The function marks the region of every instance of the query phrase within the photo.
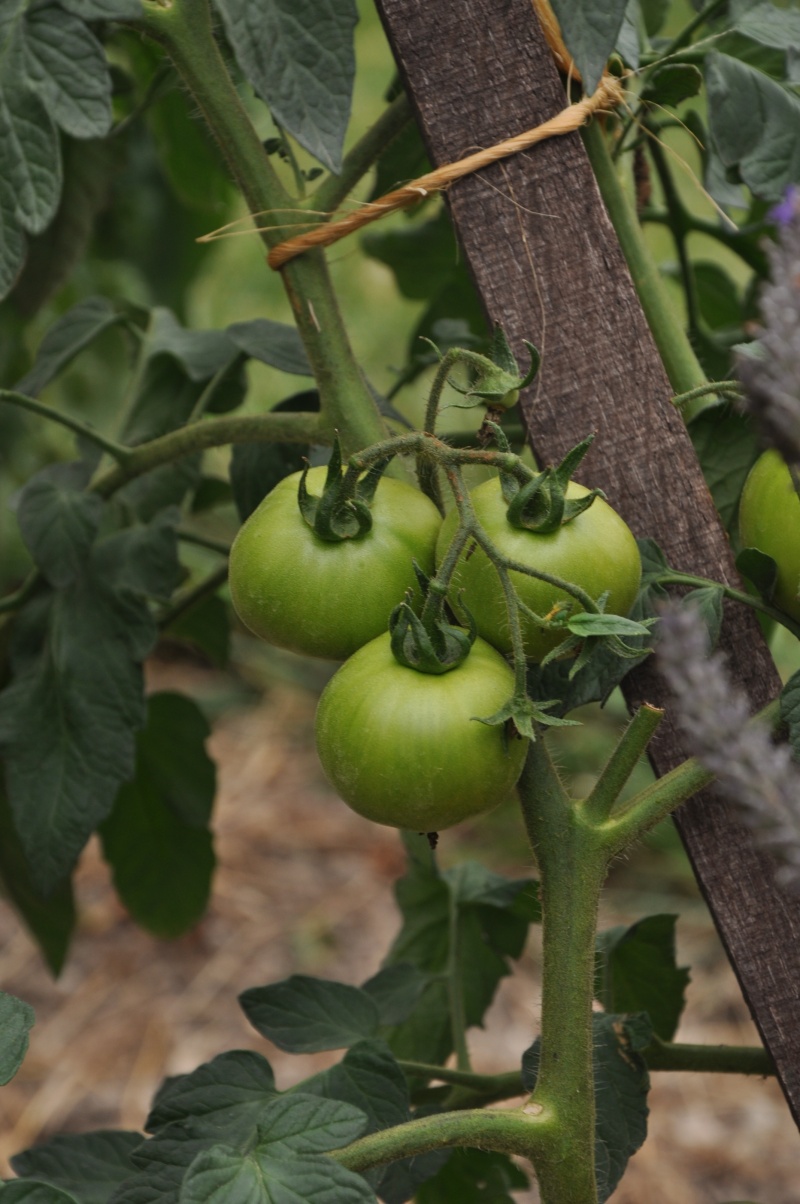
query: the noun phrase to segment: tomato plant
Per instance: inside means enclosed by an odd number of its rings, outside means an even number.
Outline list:
[[[739,513],[739,529],[742,546],[756,548],[773,559],[778,568],[773,597],[774,604],[795,619],[800,620],[800,504],[789,469],[777,450],[768,450],[761,455],[749,473],[741,497]]]
[[[441,517],[431,501],[408,483],[385,477],[379,482],[371,508],[372,526],[358,537],[330,541],[319,538],[304,519],[297,504],[301,472],[286,477],[271,491],[242,527],[230,552],[230,583],[232,599],[240,618],[255,634],[273,644],[297,652],[330,659],[343,659],[387,629],[390,612],[416,584],[413,565],[415,559],[424,571],[431,572]],[[320,467],[308,471],[308,489],[320,491],[327,471]]]
[[[326,774],[343,799],[358,813],[378,823],[416,831],[439,831],[492,807],[508,796],[521,772],[527,742],[518,738],[507,739],[501,727],[478,722],[505,703],[514,686],[513,674],[504,658],[483,641],[477,640],[461,665],[437,676],[398,663],[393,655],[388,633],[366,644],[339,669],[321,695],[316,721],[317,749]]]
[[[498,478],[489,479],[470,492],[476,516],[494,545],[507,558],[578,585],[595,600],[608,591],[605,613],[627,615],[638,592],[641,574],[639,553],[631,531],[615,511],[600,498],[595,498],[589,508],[551,532],[537,532],[513,526],[507,516],[507,507]],[[494,567],[482,548],[464,553],[451,583],[451,603],[458,614],[464,606],[472,613],[480,635],[503,652],[511,652],[512,646],[503,591]],[[546,581],[511,570],[512,581],[521,601],[539,616],[547,616],[558,604],[575,602],[566,592]],[[522,626],[526,655],[536,662],[566,638],[567,633],[543,629],[523,615]],[[457,517],[452,511],[443,522],[437,545],[437,556],[443,557],[455,532]],[[590,491],[571,481],[566,498],[578,499]]]

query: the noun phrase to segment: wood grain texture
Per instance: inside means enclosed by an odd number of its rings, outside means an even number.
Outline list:
[[[598,437],[583,467],[583,479],[601,487],[638,535],[656,538],[674,566],[722,581],[737,582],[729,547],[683,424],[669,402],[671,391],[578,134],[552,140],[454,185],[448,197],[460,244],[490,320],[501,323],[525,364],[524,337],[543,351],[542,369],[525,410],[533,447],[543,463],[553,461],[592,429]],[[378,6],[435,166],[460,157],[548,119],[566,104],[564,90],[528,0],[378,0]],[[780,1080],[796,1120],[800,1120],[800,906],[774,887],[771,864],[754,849],[750,835],[734,822],[720,797],[707,792],[683,807],[676,819],[701,887],[765,1043],[778,1066]],[[733,655],[732,668],[757,709],[775,696],[781,685],[752,613],[740,608],[727,608],[723,644]],[[665,687],[649,665],[628,677],[627,696],[631,705],[643,700],[670,707]],[[662,773],[686,757],[673,726],[665,721],[653,748],[653,765]]]

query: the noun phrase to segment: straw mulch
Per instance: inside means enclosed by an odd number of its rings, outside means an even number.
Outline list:
[[[221,779],[215,821],[219,862],[210,912],[196,931],[175,942],[162,943],[137,929],[117,902],[95,844],[85,852],[77,877],[81,927],[62,978],[53,983],[12,911],[0,903],[0,985],[34,1004],[37,1016],[29,1053],[17,1078],[0,1091],[0,1156],[5,1174],[9,1155],[54,1133],[106,1127],[141,1128],[153,1092],[164,1075],[185,1072],[227,1048],[262,1049],[274,1064],[279,1085],[286,1087],[334,1060],[337,1055],[293,1056],[280,1053],[251,1031],[235,1003],[238,991],[299,972],[359,983],[376,971],[398,925],[391,888],[404,866],[397,834],[361,821],[329,792],[312,749],[313,693],[274,685],[262,705],[223,713],[210,743]],[[654,1076],[649,1143],[634,1160],[612,1204],[714,1204],[734,1200],[795,1204],[800,1198],[800,1141],[777,1086],[771,1081],[664,1073]],[[700,905],[691,902],[680,925],[682,959],[694,965],[689,1007],[679,1036],[686,1041],[750,1042],[756,1039],[732,975]],[[477,1070],[508,1069],[535,1035],[538,989],[535,933],[517,974],[503,984],[484,1030],[473,1034]],[[154,667],[150,677],[157,688],[208,689],[207,674]],[[482,846],[479,823],[444,840],[443,857]],[[499,867],[516,876],[528,871],[523,862]],[[616,924],[637,916],[608,913],[604,921]],[[536,1200],[534,1190],[518,1199]]]

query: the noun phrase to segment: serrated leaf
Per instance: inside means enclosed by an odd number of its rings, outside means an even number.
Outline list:
[[[636,540],[642,563],[642,582],[644,586],[666,573],[670,571],[670,567],[662,550],[655,540],[649,538]]]
[[[527,1189],[531,1186],[525,1174],[507,1155],[474,1149],[455,1149],[446,1165],[431,1179],[420,1187],[416,1197],[417,1204],[448,1204],[457,1200],[459,1204],[514,1204],[516,1198],[509,1193]]]
[[[216,786],[215,766],[204,749],[210,728],[198,707],[189,699],[178,694],[162,693],[148,697],[146,726],[137,738],[135,778],[121,787],[112,811],[100,828],[104,856],[111,866],[114,884],[119,896],[138,923],[159,937],[174,938],[191,928],[203,915],[208,901],[215,861],[209,824]]]
[[[143,1141],[132,1151],[131,1158],[139,1172],[110,1196],[108,1204],[178,1204],[180,1186],[186,1173],[194,1158],[215,1140],[207,1135],[199,1136],[192,1125],[178,1122],[170,1125],[148,1140]]]
[[[56,124],[74,138],[101,138],[107,134],[112,121],[110,76],[103,48],[83,21],[54,4],[27,12],[23,30],[27,72],[31,85],[39,92]]]
[[[225,334],[245,355],[289,374],[308,376],[313,375],[302,341],[296,327],[264,318],[258,318],[250,321],[235,323],[226,328]]]
[[[745,479],[761,450],[749,420],[730,405],[724,404],[708,407],[689,423],[688,430],[705,478],[720,516],[727,530],[732,530],[735,523],[739,500]]]
[[[375,1197],[364,1179],[327,1158],[310,1156],[293,1157],[290,1162],[272,1158],[257,1151],[244,1155],[223,1146],[216,1146],[198,1155],[186,1175],[180,1192],[180,1204],[287,1204],[291,1201],[306,1204],[374,1204]]]
[[[95,543],[80,575],[65,588],[41,590],[16,617],[11,648],[12,681],[0,695],[0,741],[6,761],[6,783],[16,826],[37,888],[47,894],[65,877],[94,827],[109,814],[120,785],[134,774],[135,731],[144,723],[141,663],[155,642],[157,631],[146,597],[173,588],[178,574],[175,534],[169,518],[162,518],[147,527],[119,532]]]
[[[72,584],[84,569],[99,528],[105,505],[99,495],[86,493],[37,476],[28,481],[18,497],[17,517],[22,538],[36,565],[52,586],[62,588]]]
[[[141,1135],[136,1132],[109,1130],[96,1132],[58,1136],[12,1157],[11,1164],[16,1174],[21,1177],[36,1179],[72,1194],[79,1204],[105,1204],[110,1194],[132,1174],[134,1169],[130,1156],[133,1149],[141,1144]]]
[[[586,612],[581,612],[569,617],[566,623],[567,629],[575,634],[582,636],[601,636],[616,635],[624,637],[648,636],[649,629],[637,621],[626,617],[609,614],[597,614]]]
[[[273,1072],[267,1060],[257,1052],[236,1050],[222,1054],[188,1074],[169,1079],[159,1089],[144,1127],[151,1133],[180,1121],[190,1123],[194,1134],[234,1142],[246,1141],[254,1131],[266,1107],[277,1095]]]
[[[328,1099],[298,1091],[286,1094],[268,1104],[259,1120],[257,1152],[279,1159],[323,1153],[349,1144],[363,1134],[367,1126],[367,1115],[359,1108],[341,1099]]]
[[[76,919],[75,907],[71,882],[67,880],[46,898],[35,884],[14,826],[10,807],[4,791],[0,788],[0,881],[8,898],[35,939],[52,974],[58,977],[63,966]]]
[[[0,91],[0,161],[15,196],[15,216],[21,227],[30,234],[37,234],[44,230],[55,213],[60,195],[62,179],[60,146],[56,128],[43,103],[35,94],[17,86],[5,86]]]
[[[596,89],[608,59],[617,44],[628,0],[608,0],[600,6],[593,0],[551,0],[551,5],[559,23],[564,41],[582,77],[586,93],[591,94]]]
[[[604,1204],[616,1187],[630,1158],[643,1143],[647,1132],[649,1078],[646,1066],[639,1053],[651,1040],[651,1031],[645,1017],[592,1013],[594,1088],[596,1108],[595,1137],[595,1161],[599,1204]],[[527,1091],[533,1091],[538,1073],[540,1042],[539,1037],[523,1056],[522,1067],[523,1084]]]
[[[800,99],[764,73],[730,56],[712,50],[706,57],[705,76],[709,107],[709,126],[717,152],[726,168],[737,168],[743,181],[757,197],[769,201],[778,201],[790,183],[800,180]]]
[[[357,1041],[374,1034],[379,1024],[378,1008],[372,998],[360,989],[346,984],[299,975],[294,975],[284,981],[268,986],[248,989],[239,996],[239,1002],[249,1021],[257,1030],[280,1048],[295,1053],[345,1048]]]
[[[215,0],[240,67],[260,97],[268,105],[277,123],[335,174],[341,170],[342,147],[350,113],[354,70],[353,31],[358,17],[354,0]]]
[[[15,390],[31,396],[37,397],[46,385],[52,380],[73,360],[75,356],[108,328],[118,323],[122,319],[108,300],[102,297],[91,296],[75,305],[48,329],[40,344],[33,364],[29,372],[15,384]]]
[[[736,567],[741,574],[752,582],[758,592],[765,601],[772,602],[778,575],[778,569],[775,560],[770,556],[756,548],[743,548],[736,559]]]
[[[34,1010],[29,1004],[6,992],[0,991],[0,1085],[5,1085],[13,1078],[23,1061],[28,1048],[30,1030],[35,1022]]]
[[[595,996],[608,1013],[647,1013],[655,1034],[665,1041],[672,1040],[685,1004],[684,994],[690,978],[688,968],[677,966],[675,948],[675,925],[677,917],[673,915],[657,915],[648,917],[628,927],[622,925],[597,934],[596,946]]]

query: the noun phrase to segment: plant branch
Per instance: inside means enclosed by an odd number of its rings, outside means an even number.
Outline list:
[[[337,175],[332,175],[322,182],[312,198],[316,209],[327,214],[335,211],[388,146],[414,118],[407,95],[403,92],[391,102],[378,119],[353,146],[344,158],[341,172]]]
[[[676,188],[663,148],[654,130],[644,126],[652,136],[648,146],[662,189],[669,216],[669,227],[677,252],[687,310],[687,323],[691,335],[699,329],[699,307],[693,271],[688,252],[686,240],[687,229],[685,208]]]
[[[649,742],[663,718],[664,711],[645,704],[638,709],[625,730],[593,789],[582,805],[582,813],[586,822],[596,825],[604,822],[612,812],[621,792],[646,749]]]
[[[800,623],[757,596],[713,580],[694,575],[669,571],[658,578],[658,584],[664,585],[671,584],[689,585],[696,587],[706,587],[713,586],[721,589],[726,598],[745,605],[782,625],[796,637],[800,639]]]
[[[10,390],[0,389],[0,401],[22,408],[67,428],[100,448],[109,454],[121,465],[127,464],[132,450],[107,437],[81,421],[57,410],[27,395]]]
[[[649,1069],[667,1071],[687,1071],[713,1073],[771,1076],[776,1073],[774,1064],[768,1052],[762,1047],[693,1044],[664,1042],[655,1037],[652,1042],[642,1053]]]

